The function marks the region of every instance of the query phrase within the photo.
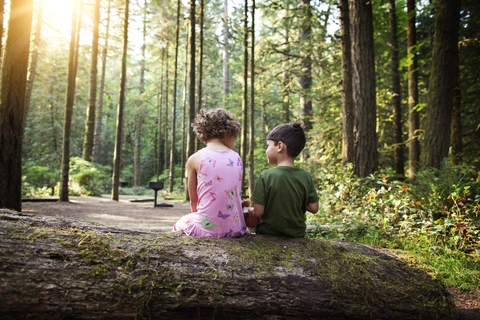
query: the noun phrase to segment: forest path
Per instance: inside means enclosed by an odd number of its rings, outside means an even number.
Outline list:
[[[153,201],[143,202],[131,202],[134,201],[145,201],[153,197],[131,196],[119,196],[119,201],[112,201],[110,195],[104,195],[100,197],[79,197],[69,196],[69,202],[22,202],[22,212],[32,214],[73,218],[96,223],[124,228],[137,228],[154,229],[158,228],[165,229],[172,226],[182,216],[190,213],[190,207],[189,202],[174,200],[169,200],[157,199],[157,204],[170,204],[174,207],[154,207]]]

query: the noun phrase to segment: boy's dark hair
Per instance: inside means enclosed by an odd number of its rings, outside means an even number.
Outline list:
[[[268,134],[266,139],[274,141],[275,145],[277,145],[279,141],[283,142],[287,147],[287,154],[294,159],[295,159],[305,147],[306,139],[303,129],[301,125],[301,122],[297,121],[297,122],[278,125]]]
[[[216,108],[212,109],[201,109],[197,115],[192,126],[200,140],[205,143],[212,139],[217,138],[221,139],[225,137],[231,137],[235,138],[239,136],[241,132],[241,123],[237,120],[235,115],[221,108]]]

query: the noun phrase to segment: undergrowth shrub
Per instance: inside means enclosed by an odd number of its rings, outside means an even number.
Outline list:
[[[465,281],[478,285],[480,281],[480,185],[473,169],[465,166],[455,166],[446,160],[441,170],[430,169],[423,171],[418,175],[416,185],[411,185],[394,179],[394,172],[385,171],[360,179],[355,177],[351,164],[344,168],[340,165],[318,168],[312,173],[320,198],[320,211],[316,214],[307,214],[307,223],[315,227],[314,232],[307,236],[314,238],[332,238],[391,248],[422,252],[432,259],[440,258],[444,262],[456,257],[448,264],[452,266],[460,259],[473,268],[462,272],[469,275]]]
[[[69,194],[76,196],[99,196],[103,193],[108,193],[111,187],[111,167],[86,161],[80,158],[76,157],[71,159],[70,163],[69,182]]]

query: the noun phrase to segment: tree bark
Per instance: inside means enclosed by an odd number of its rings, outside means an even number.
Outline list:
[[[4,9],[5,5],[5,1],[4,0],[0,0],[0,41],[1,39],[2,41],[4,30],[4,16],[5,12]],[[0,59],[2,58],[3,52],[3,48],[2,46],[3,42],[1,41],[0,42]]]
[[[443,160],[448,154],[450,143],[451,121],[455,86],[458,73],[458,40],[459,30],[460,8],[461,1],[457,0],[439,0],[437,3],[437,10],[432,61],[429,90],[429,97],[427,105],[427,116],[424,147],[422,151],[422,163],[427,167],[431,167],[440,168]]]
[[[105,43],[102,54],[102,71],[100,81],[98,102],[97,111],[95,130],[94,142],[93,157],[93,162],[99,163],[100,145],[101,137],[102,117],[103,105],[103,101],[105,82],[105,78],[107,57],[109,34],[110,19],[111,3],[112,0],[108,0],[107,18],[107,22],[105,34]]]
[[[452,149],[451,154],[452,162],[457,165],[463,163],[463,157],[462,124],[462,115],[461,110],[462,106],[461,101],[461,91],[460,84],[458,78],[457,79],[456,84],[454,92],[453,109],[452,113],[451,138],[451,143]]]
[[[28,116],[31,97],[35,78],[36,68],[38,57],[38,49],[40,45],[41,32],[41,28],[43,23],[43,0],[40,0],[38,4],[37,11],[37,20],[35,32],[34,46],[31,57],[30,64],[28,71],[27,81],[27,85],[25,101],[25,106],[23,126],[24,130],[25,130],[27,118]],[[0,0],[1,12],[3,12],[3,1]],[[1,32],[0,34],[0,41],[1,39]],[[1,44],[0,49],[1,51]]]
[[[122,148],[122,139],[125,96],[126,92],[126,75],[127,56],[128,46],[129,4],[129,0],[125,0],[124,15],[123,46],[121,68],[121,75],[119,93],[119,100],[117,109],[116,132],[115,146],[114,153],[113,164],[112,187],[112,200],[117,201],[119,200],[119,192],[118,194],[120,175],[121,156]]]
[[[311,28],[312,18],[312,10],[310,0],[301,0],[300,4],[302,9],[302,27],[300,39],[301,43],[302,58],[301,59],[301,73],[299,81],[301,87],[300,94],[300,103],[301,115],[305,132],[312,130],[312,100],[311,96],[312,76],[311,46],[311,39],[310,41],[312,26]]]
[[[198,81],[198,103],[196,113],[198,113],[202,107],[202,92],[203,70],[203,58],[204,36],[204,0],[200,0],[200,19],[199,26],[200,30],[199,39],[200,42],[199,47],[199,59],[198,76],[199,74]],[[199,148],[199,140],[198,137],[195,141],[195,153]],[[204,104],[206,104],[206,93],[204,99],[205,100]]]
[[[353,131],[354,127],[354,104],[353,99],[352,76],[351,38],[350,29],[349,3],[348,0],[340,0],[341,39],[342,61],[342,89],[343,121],[343,131],[342,154],[342,165],[344,166],[348,163],[353,163],[354,159],[354,135]]]
[[[394,169],[396,174],[403,178],[404,174],[404,161],[403,152],[404,148],[402,134],[402,119],[401,96],[401,89],[400,82],[398,49],[397,32],[397,24],[395,0],[389,0],[389,19],[391,38],[391,65],[392,87],[393,124],[394,130],[393,134],[394,150]]]
[[[226,109],[227,107],[227,98],[229,91],[229,68],[228,64],[229,50],[229,42],[228,44],[229,39],[228,18],[228,0],[224,0],[224,26],[223,35],[224,37],[223,54],[223,108]]]
[[[167,40],[166,48],[165,71],[166,82],[165,89],[165,112],[164,133],[164,170],[167,170],[168,166],[168,160],[169,156],[168,149],[168,107],[169,85],[169,72],[168,74],[169,69],[168,64],[169,52],[168,47],[169,49],[169,41]]]
[[[158,106],[159,112],[158,135],[158,148],[157,179],[157,183],[159,180],[159,176],[161,169],[159,168],[163,168],[165,167],[161,165],[161,160],[163,157],[163,145],[162,136],[163,138],[162,131],[162,102],[164,93],[163,88],[164,76],[164,72],[165,52],[165,48],[162,48],[162,68],[160,84],[160,89],[158,102],[159,108]]]
[[[175,47],[174,77],[173,99],[172,114],[172,126],[171,137],[170,160],[170,171],[169,188],[169,192],[173,192],[174,182],[175,155],[176,147],[175,149],[176,135],[176,113],[177,97],[178,63],[178,55],[179,41],[180,19],[180,15],[181,1],[179,0],[177,2],[177,19],[176,24]]]
[[[0,113],[0,208],[9,208],[14,210],[21,211],[22,165],[22,148],[26,85],[29,54],[31,25],[33,13],[33,0],[10,1],[10,13],[9,24],[5,44],[5,54],[2,65]]]
[[[136,109],[135,130],[135,138],[134,161],[134,186],[141,186],[141,154],[142,146],[141,142],[142,138],[142,126],[144,114],[143,110],[144,108],[144,99],[143,94],[145,90],[145,73],[146,55],[146,51],[147,17],[147,0],[144,1],[143,16],[143,41],[141,51],[142,56],[140,66],[141,66],[140,73],[139,96],[139,104]]]
[[[182,112],[182,139],[181,162],[181,185],[184,185],[185,170],[186,156],[186,142],[185,144],[187,134],[186,133],[186,102],[187,84],[188,78],[187,80],[188,62],[188,37],[189,33],[188,24],[187,25],[187,31],[185,47],[185,56],[184,79],[183,93]]]
[[[412,61],[408,68],[408,81],[409,103],[409,178],[409,182],[413,184],[415,181],[415,176],[419,168],[420,156],[420,147],[418,130],[420,129],[419,122],[419,113],[417,107],[419,102],[418,83],[418,69],[416,47],[416,7],[415,0],[407,0],[407,12],[408,18],[407,22],[408,54],[412,56]]]
[[[452,297],[441,282],[430,275],[431,267],[415,257],[405,253],[340,241],[246,235],[241,239],[188,237],[179,232],[171,232],[160,235],[96,225],[71,219],[13,213],[7,210],[0,210],[0,255],[5,258],[0,259],[0,297],[2,301],[0,309],[3,319],[130,319],[134,318],[165,319],[352,319],[455,319],[456,308]]]
[[[251,38],[251,49],[250,72],[250,104],[249,127],[249,159],[248,163],[249,173],[249,195],[253,195],[255,181],[254,172],[254,160],[255,138],[254,114],[255,108],[255,89],[254,85],[255,73],[255,61],[254,56],[255,50],[255,0],[252,0],[252,9]]]
[[[284,69],[283,73],[282,94],[282,113],[281,118],[283,123],[290,123],[290,95],[291,83],[290,66],[289,68],[288,63],[290,52],[290,44],[289,33],[290,29],[289,18],[290,20],[289,13],[289,4],[287,1],[286,5],[285,24],[285,43],[286,47],[285,50],[283,67]]]
[[[83,4],[82,0],[75,0],[73,4],[72,13],[72,24],[70,45],[69,52],[69,60],[67,80],[67,88],[65,96],[65,101],[64,124],[63,131],[62,154],[61,175],[60,180],[59,201],[69,201],[69,187],[68,189],[69,181],[70,147],[71,124],[73,113],[73,107],[75,96],[75,92],[78,56],[79,41],[81,24],[81,12]],[[77,11],[79,11],[78,18],[77,15]]]
[[[248,0],[244,0],[244,16],[243,39],[243,85],[242,89],[243,93],[242,100],[242,126],[241,139],[240,154],[243,166],[242,183],[241,182],[242,191],[245,184],[245,170],[247,147],[247,131],[248,101]]]
[[[93,25],[92,40],[91,65],[90,68],[89,91],[88,103],[86,115],[83,151],[82,159],[88,161],[92,160],[93,147],[94,143],[95,121],[96,104],[97,82],[98,46],[100,15],[100,0],[95,0]]]
[[[195,137],[193,129],[191,125],[194,121],[195,115],[195,0],[190,0],[190,15],[189,19],[190,27],[189,41],[190,59],[189,82],[189,98],[188,121],[187,150],[187,158],[191,156],[195,151]],[[188,191],[186,186],[186,200],[190,199],[189,198]],[[188,177],[185,185],[188,186]]]
[[[369,0],[353,0],[350,5],[350,14],[352,45],[353,85],[353,98],[355,102],[355,123],[354,128],[355,150],[354,171],[357,177],[365,177],[375,172],[378,166],[376,126],[376,87],[374,53],[373,24],[372,2]]]

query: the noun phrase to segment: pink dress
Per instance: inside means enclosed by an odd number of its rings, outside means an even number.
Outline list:
[[[246,226],[243,211],[241,205],[241,183],[243,171],[243,167],[240,156],[234,150],[224,151],[218,151],[204,148],[198,151],[201,156],[201,161],[199,171],[197,177],[197,193],[198,197],[197,212],[192,213],[182,217],[173,227],[173,231],[181,231],[190,236],[229,237],[242,237],[246,232]]]

